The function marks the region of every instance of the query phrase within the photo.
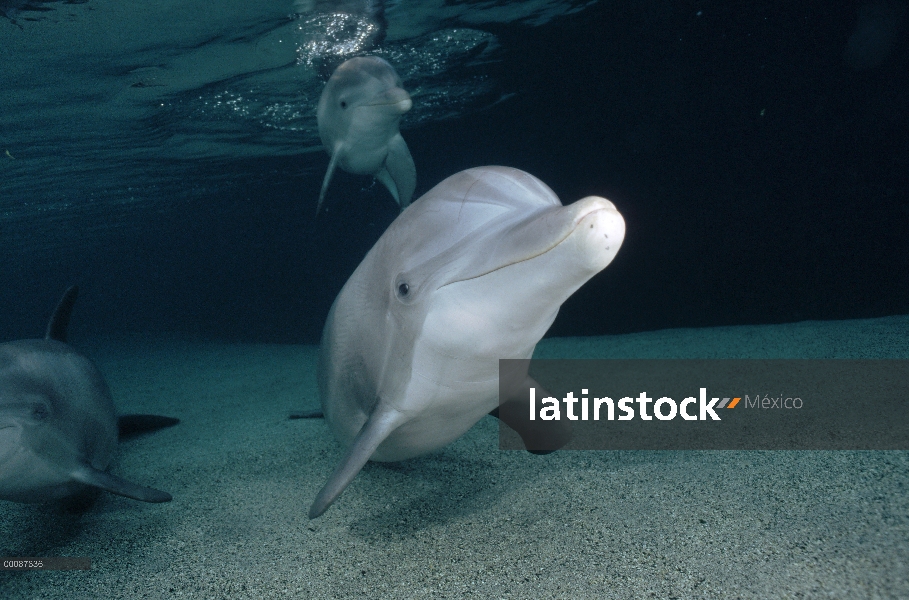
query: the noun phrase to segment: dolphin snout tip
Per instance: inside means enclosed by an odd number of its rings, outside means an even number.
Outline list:
[[[588,213],[598,210],[610,210],[618,212],[614,204],[605,198],[598,196],[588,196],[579,200],[574,204],[578,206],[583,214],[581,218]]]
[[[390,99],[390,100],[387,104],[392,106],[402,115],[412,109],[413,103],[411,98],[405,91],[403,96],[396,96]]]
[[[575,210],[575,221],[576,225],[586,220],[590,220],[594,218],[599,221],[607,221],[615,224],[620,221],[623,236],[624,234],[624,219],[612,202],[604,198],[596,196],[588,196],[571,205]]]
[[[606,267],[615,257],[624,239],[625,233],[625,223],[623,218],[612,202],[601,197],[589,196],[574,204],[577,208],[575,233],[579,234],[579,247],[586,261],[593,270],[598,271]]]
[[[412,98],[406,90],[399,88],[395,88],[386,92],[375,99],[370,105],[375,106],[389,106],[393,107],[401,114],[408,112],[412,108],[413,104]]]

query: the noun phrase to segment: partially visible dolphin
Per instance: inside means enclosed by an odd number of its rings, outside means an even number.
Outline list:
[[[411,97],[404,89],[400,78],[389,63],[375,56],[351,58],[337,67],[325,86],[317,108],[317,119],[320,138],[331,158],[320,193],[317,212],[321,206],[335,169],[339,167],[348,172],[361,175],[372,175],[385,185],[403,210],[408,206],[416,186],[416,169],[408,148],[399,130],[400,117],[412,107]]]
[[[45,339],[21,340],[0,344],[0,499],[21,502],[43,502],[86,495],[93,487],[145,502],[165,502],[173,499],[168,493],[133,483],[107,472],[117,447],[118,433],[131,433],[173,425],[178,420],[150,415],[127,415],[117,420],[110,391],[100,372],[90,360],[65,343],[68,324],[78,290],[75,285],[67,290],[50,319]]]
[[[499,400],[499,358],[527,359],[554,320],[563,301],[612,261],[624,240],[625,222],[612,203],[594,195],[563,207],[551,189],[528,173],[503,166],[468,169],[444,180],[403,213],[386,230],[343,287],[331,308],[323,334],[318,375],[322,412],[335,436],[347,447],[346,454],[312,504],[308,517],[317,518],[334,502],[368,460],[398,461],[439,449],[461,436],[488,412],[517,429],[530,450],[551,451],[568,441],[562,432],[534,431],[514,415],[527,415],[528,398],[527,388],[537,385],[526,372],[501,374],[509,379],[514,393]]]

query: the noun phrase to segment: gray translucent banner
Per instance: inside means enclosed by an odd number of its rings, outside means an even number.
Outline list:
[[[91,570],[91,560],[87,557],[2,557],[0,560],[0,570]]]
[[[500,448],[505,449],[527,449],[541,454],[559,448],[582,450],[668,450],[675,449],[794,450],[909,450],[909,360],[813,360],[694,360],[688,359],[554,360],[500,360]]]

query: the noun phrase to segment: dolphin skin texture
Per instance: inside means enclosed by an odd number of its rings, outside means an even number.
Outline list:
[[[151,415],[126,415],[117,420],[110,391],[100,372],[90,360],[65,343],[68,324],[78,290],[75,286],[66,291],[49,323],[45,339],[20,340],[0,344],[0,499],[18,502],[46,502],[68,498],[91,497],[94,488],[146,502],[165,502],[173,499],[168,493],[129,482],[107,471],[115,454],[119,435],[128,435],[177,424],[176,419]]]
[[[317,207],[317,214],[321,207],[334,172],[338,168],[353,174],[374,176],[388,189],[402,210],[408,206],[416,186],[416,170],[409,150],[399,130],[400,119],[412,106],[411,97],[404,89],[400,78],[389,63],[375,55],[353,58],[339,65],[326,84],[317,107],[317,119],[320,138],[331,158],[322,186]]]
[[[334,502],[367,461],[399,461],[434,451],[457,439],[489,412],[517,430],[529,449],[542,454],[565,444],[571,431],[537,431],[516,415],[527,415],[528,388],[537,384],[524,372],[502,374],[513,393],[499,400],[499,358],[527,359],[554,320],[563,301],[612,261],[624,240],[625,221],[610,201],[592,195],[564,207],[550,188],[530,174],[511,168],[493,166],[466,170],[444,180],[399,215],[359,265],[336,298],[323,331],[318,377],[322,411],[330,428],[347,452],[311,506],[309,518],[318,517]]]

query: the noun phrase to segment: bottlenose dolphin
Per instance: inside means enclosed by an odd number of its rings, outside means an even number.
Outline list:
[[[317,119],[320,138],[331,158],[320,193],[317,212],[321,206],[333,174],[337,167],[354,174],[372,175],[385,185],[403,210],[408,206],[416,186],[416,170],[409,150],[399,130],[400,117],[412,107],[412,100],[392,66],[383,59],[373,56],[353,58],[341,64],[330,77],[322,93],[317,110]]]
[[[66,291],[49,322],[45,339],[21,340],[0,344],[0,499],[22,502],[45,502],[64,498],[86,496],[93,487],[145,502],[165,502],[173,499],[169,493],[132,483],[107,472],[117,447],[118,433],[127,434],[155,429],[177,423],[176,419],[151,415],[126,415],[117,420],[110,391],[100,372],[90,360],[65,343],[68,324],[78,290],[74,285]]]
[[[338,497],[367,461],[398,461],[436,450],[457,439],[489,412],[519,432],[530,450],[550,451],[566,443],[563,432],[535,431],[515,415],[527,416],[528,387],[536,385],[526,372],[501,374],[512,382],[510,398],[499,398],[499,358],[527,359],[553,322],[563,301],[612,261],[624,240],[625,222],[612,203],[594,195],[563,207],[552,190],[530,174],[507,167],[483,167],[463,171],[439,183],[392,223],[344,285],[331,309],[323,333],[318,375],[322,413],[337,438],[348,451],[310,508],[309,518],[319,517]]]

